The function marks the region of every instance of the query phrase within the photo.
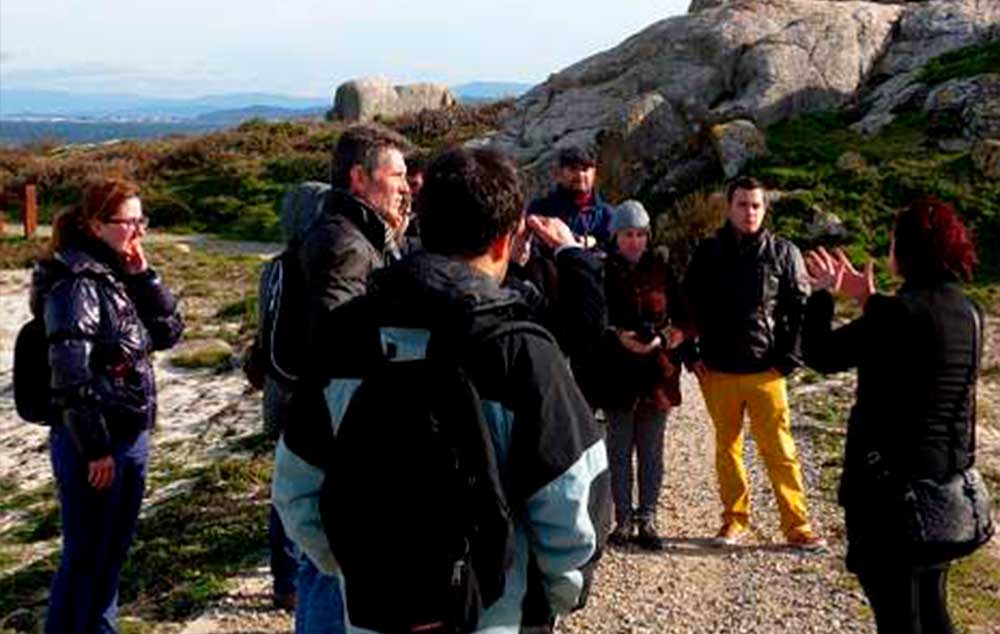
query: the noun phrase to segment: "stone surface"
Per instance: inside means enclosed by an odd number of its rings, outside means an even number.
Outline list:
[[[831,108],[844,103],[857,89],[885,47],[902,7],[861,2],[828,3],[805,0],[747,0],[657,22],[609,51],[602,52],[560,71],[519,99],[514,113],[507,119],[492,143],[515,156],[528,170],[545,178],[558,148],[573,143],[598,144],[602,157],[615,163],[611,174],[602,174],[602,182],[611,189],[629,194],[654,181],[675,182],[674,173],[704,172],[705,154],[699,146],[712,143],[705,131],[713,125],[744,118],[761,127],[801,111]]]
[[[426,109],[436,109],[445,108],[455,104],[456,100],[448,88],[444,84],[421,83],[399,86],[395,86],[385,78],[370,77],[348,81],[338,86],[335,96],[333,112],[335,118],[345,121],[358,122],[373,121],[376,117],[391,118]]]
[[[176,346],[170,353],[170,361],[173,366],[184,368],[197,368],[216,367],[233,360],[234,351],[231,345],[222,339],[211,338],[213,339],[198,339],[186,341]]]
[[[918,82],[921,67],[931,59],[949,51],[975,44],[1000,36],[1000,3],[995,0],[934,0],[936,1],[907,4],[898,21],[896,33],[882,58],[872,72],[873,84],[862,96],[862,103],[867,115],[852,128],[864,134],[875,134],[894,119],[893,111],[913,100],[927,95],[928,87]]]
[[[868,164],[864,157],[859,153],[854,151],[847,151],[840,155],[836,162],[837,169],[842,172],[859,173],[868,169]]]
[[[712,144],[726,178],[732,178],[739,174],[748,161],[753,159],[765,157],[768,153],[765,136],[751,121],[739,119],[722,124],[717,124],[710,129]]]
[[[1000,95],[989,95],[968,104],[963,112],[963,119],[965,136],[971,139],[1000,139]]]
[[[972,159],[978,170],[986,177],[996,180],[1000,180],[1000,140],[996,139],[985,139],[977,142],[973,148],[972,153]]]
[[[971,102],[978,100],[985,95],[1000,94],[1000,75],[994,73],[965,78],[961,78],[950,80],[936,86],[929,93],[924,101],[923,110],[928,113],[932,113],[944,111],[961,111]]]
[[[806,227],[806,231],[809,238],[815,240],[826,238],[832,238],[843,239],[849,236],[849,231],[839,216],[832,212],[826,211],[814,205],[813,212],[813,217]]]
[[[909,3],[803,0],[693,0],[689,14],[656,22],[617,46],[565,68],[521,97],[490,142],[518,160],[526,168],[533,190],[546,186],[557,149],[572,144],[595,145],[602,160],[602,187],[619,197],[645,191],[685,193],[709,176],[724,171],[713,150],[712,126],[740,119],[752,122],[759,129],[801,112],[834,109],[859,103],[864,115],[854,129],[873,134],[892,121],[896,110],[924,99],[930,87],[918,83],[919,69],[930,57],[995,36],[1000,18],[1000,3],[995,0],[939,0]]]

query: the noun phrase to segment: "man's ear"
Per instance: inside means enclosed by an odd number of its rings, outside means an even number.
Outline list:
[[[355,164],[350,168],[348,178],[348,185],[349,191],[356,194],[366,189],[368,178],[368,174],[362,164]]]

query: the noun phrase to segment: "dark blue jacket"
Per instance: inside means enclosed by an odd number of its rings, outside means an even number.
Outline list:
[[[611,227],[613,208],[605,202],[598,192],[594,191],[593,204],[582,207],[577,204],[577,194],[560,185],[556,187],[546,196],[533,200],[528,207],[528,213],[550,217],[557,217],[564,221],[577,236],[584,238],[591,236],[596,240],[596,247],[605,252],[609,252],[612,240]]]
[[[33,274],[31,304],[33,314],[43,316],[49,345],[53,406],[52,425],[65,425],[85,459],[94,460],[110,454],[112,439],[129,437],[154,426],[156,413],[156,390],[150,355],[152,351],[169,348],[179,340],[184,326],[175,298],[152,269],[136,275],[127,275],[120,269],[118,256],[100,240],[81,239],[76,243],[57,252],[54,258],[37,263]]]

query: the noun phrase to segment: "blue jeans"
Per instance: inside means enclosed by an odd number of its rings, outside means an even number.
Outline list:
[[[306,555],[301,556],[297,581],[297,600],[295,616],[295,634],[345,634],[344,606],[338,576],[322,574]]]
[[[663,477],[664,436],[667,414],[640,404],[631,410],[607,411],[609,422],[606,439],[609,458],[611,481],[616,523],[624,527],[630,520],[651,521],[655,519],[656,508]],[[637,509],[633,509],[633,453],[637,456],[639,505]]]
[[[286,533],[273,503],[270,508],[269,526],[270,565],[273,581],[273,591],[276,597],[296,593],[296,578],[299,565],[295,546]]]
[[[133,441],[113,443],[112,454],[115,465],[114,480],[109,488],[97,492],[88,482],[88,463],[79,453],[67,430],[57,424],[50,431],[51,462],[57,483],[61,510],[63,547],[60,564],[52,583],[45,634],[114,634],[117,630],[117,604],[120,573],[135,533],[144,490],[149,450],[149,432],[143,431]]]

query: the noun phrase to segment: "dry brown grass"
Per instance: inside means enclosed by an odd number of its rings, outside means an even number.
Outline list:
[[[696,191],[679,200],[670,210],[657,216],[654,229],[655,240],[657,244],[664,245],[670,249],[671,259],[677,266],[685,267],[698,241],[714,233],[725,221],[727,206],[725,196],[719,192],[705,191]]]

